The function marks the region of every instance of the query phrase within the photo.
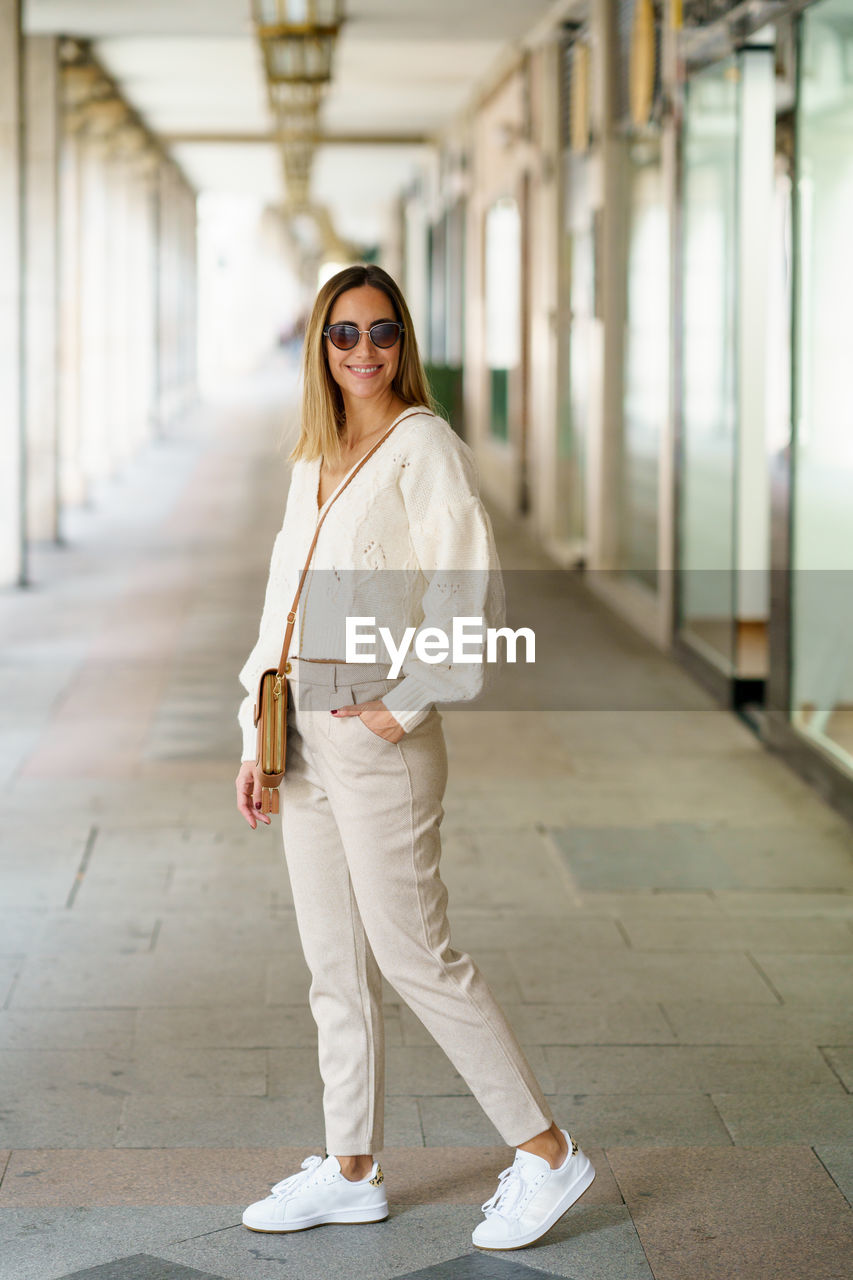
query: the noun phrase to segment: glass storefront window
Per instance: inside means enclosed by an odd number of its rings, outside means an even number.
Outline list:
[[[792,723],[853,770],[853,383],[849,374],[853,327],[853,0],[823,0],[807,10],[801,20],[797,125],[797,160],[795,192],[794,422],[792,520]]]
[[[490,429],[493,437],[506,442],[509,435],[509,411],[510,373],[519,365],[521,346],[521,226],[519,209],[515,200],[506,197],[498,200],[487,210],[485,222],[485,296],[486,362],[490,379]]]
[[[658,536],[658,479],[661,430],[667,416],[669,361],[669,232],[659,139],[633,140],[628,147],[628,180],[629,208],[623,428],[621,478],[622,490],[621,565],[654,591],[657,587]]]
[[[440,410],[461,435],[465,434],[462,380],[464,321],[464,243],[465,203],[459,198],[428,229],[427,243],[429,292],[428,355],[425,367],[432,393]]]
[[[443,366],[446,362],[448,303],[447,293],[446,230],[446,216],[442,217],[428,227],[427,241],[428,255],[429,303],[428,352],[430,363]]]
[[[682,418],[683,442],[680,479],[679,564],[680,629],[691,644],[729,675],[735,668],[735,474],[737,447],[737,414],[735,296],[737,261],[738,65],[734,56],[697,73],[688,81],[684,137],[683,220],[683,385]]]
[[[447,282],[446,286],[447,306],[446,357],[448,365],[461,370],[464,360],[465,286],[465,232],[466,206],[464,200],[458,199],[447,212],[447,235],[446,252]]]
[[[588,157],[567,151],[564,156],[564,188],[567,194],[560,258],[560,292],[562,305],[558,338],[558,388],[559,402],[556,485],[558,495],[556,535],[578,555],[582,553],[586,532],[586,445],[592,389],[592,360],[595,300],[594,240]]]

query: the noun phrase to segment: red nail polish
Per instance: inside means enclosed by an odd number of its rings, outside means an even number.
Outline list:
[[[255,808],[259,810],[261,809],[261,801],[257,801],[256,803],[255,801]]]
[[[338,713],[338,709],[332,709],[331,712],[332,715],[337,715]]]

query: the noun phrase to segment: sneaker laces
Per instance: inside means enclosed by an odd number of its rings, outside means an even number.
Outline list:
[[[498,1214],[509,1219],[525,1190],[525,1181],[522,1175],[518,1164],[515,1163],[501,1172],[497,1190],[481,1207],[486,1216],[493,1214]]]
[[[301,1168],[304,1172],[294,1174],[282,1180],[271,1188],[271,1193],[276,1199],[284,1200],[299,1191],[310,1179],[316,1171],[324,1162],[324,1157],[314,1154],[306,1158],[302,1163]]]

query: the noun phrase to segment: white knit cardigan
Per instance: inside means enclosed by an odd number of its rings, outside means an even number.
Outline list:
[[[451,637],[453,616],[481,618],[485,629],[505,624],[505,593],[491,523],[479,497],[477,471],[473,453],[445,420],[424,408],[403,418],[334,502],[321,528],[299,606],[290,654],[314,658],[346,658],[344,617],[376,616],[378,625],[389,626],[398,644],[406,627],[439,627]],[[319,516],[318,497],[321,459],[294,463],[283,523],[274,543],[258,639],[238,677],[247,693],[238,710],[245,760],[256,759],[256,730],[252,720],[258,681],[264,670],[278,665],[286,621]],[[406,732],[424,720],[435,702],[465,701],[478,697],[497,664],[453,661],[452,653],[438,663],[419,660],[412,644],[401,668],[401,681],[381,699]],[[372,661],[390,661],[383,644],[378,642]],[[467,643],[466,652],[476,654],[478,646]]]

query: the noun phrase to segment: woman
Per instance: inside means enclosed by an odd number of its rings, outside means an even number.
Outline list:
[[[471,1239],[478,1247],[507,1249],[525,1246],[544,1234],[593,1181],[593,1167],[565,1130],[559,1128],[514,1034],[471,957],[451,947],[446,889],[439,875],[440,826],[447,765],[441,718],[434,704],[474,698],[484,686],[485,666],[432,652],[423,661],[411,646],[394,678],[390,661],[347,662],[345,618],[385,618],[395,638],[409,628],[439,627],[450,637],[454,617],[481,618],[487,628],[503,621],[504,596],[491,525],[479,498],[473,453],[433,409],[406,302],[394,280],[377,265],[355,265],[338,272],[319,290],[304,338],[302,417],[283,526],[275,542],[258,642],[239,676],[247,693],[239,712],[245,749],[236,785],[238,808],[253,830],[261,815],[253,714],[254,693],[262,670],[278,664],[285,620],[318,518],[328,508],[299,605],[291,662],[287,765],[280,792],[284,849],[303,950],[312,978],[309,1001],[317,1025],[327,1154],[312,1156],[243,1214],[252,1231],[287,1232],[325,1223],[364,1223],[388,1217],[383,1174],[375,1156],[383,1146],[384,1055],[382,973],[440,1044],[506,1142],[518,1148]],[[345,477],[378,441],[378,447],[344,489]]]

